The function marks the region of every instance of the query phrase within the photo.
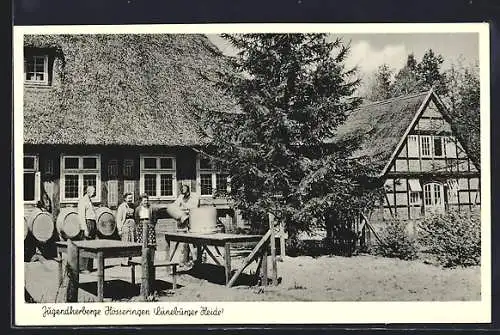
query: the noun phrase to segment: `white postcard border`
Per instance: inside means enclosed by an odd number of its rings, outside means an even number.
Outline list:
[[[490,150],[490,96],[489,27],[487,23],[444,23],[440,24],[201,24],[93,26],[13,26],[14,101],[14,185],[22,185],[23,127],[23,34],[30,34],[161,33],[187,34],[192,33],[215,34],[225,32],[239,33],[248,32],[262,33],[301,32],[364,33],[479,33],[481,100],[481,193],[482,236],[481,301],[463,302],[170,302],[46,304],[30,304],[24,302],[24,266],[22,257],[23,233],[23,204],[22,187],[15,187],[15,225],[14,243],[16,247],[14,296],[15,300],[15,326],[31,325],[44,326],[48,325],[73,326],[169,324],[301,324],[314,323],[324,324],[369,323],[491,323],[491,266]],[[150,315],[134,316],[106,315],[106,308],[119,309],[142,309],[150,311]],[[169,310],[197,310],[196,315],[154,315],[154,308]],[[73,314],[69,315],[61,314],[55,317],[49,312],[51,308],[80,311],[79,315]],[[213,311],[222,311],[220,315],[199,315],[202,305]],[[91,310],[100,311],[98,317],[93,314]]]

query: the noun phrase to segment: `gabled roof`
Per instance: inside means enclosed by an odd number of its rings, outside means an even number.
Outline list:
[[[335,141],[338,142],[350,141],[360,144],[353,154],[353,157],[358,158],[362,161],[369,162],[374,165],[378,175],[380,176],[385,174],[395,156],[407,135],[417,120],[421,112],[431,97],[435,97],[434,91],[431,91],[396,97],[391,99],[368,104],[360,107],[350,112],[345,122],[336,130]]]
[[[225,57],[204,35],[155,34],[113,35],[25,35],[24,48],[41,48],[55,56],[54,73],[61,73],[53,77],[53,85],[49,88],[24,86],[24,142],[29,144],[146,145],[188,146],[202,144],[207,140],[205,132],[200,126],[201,113],[206,110],[230,111],[234,110],[234,102],[223,94],[216,86],[221,74],[231,71],[229,63]]]

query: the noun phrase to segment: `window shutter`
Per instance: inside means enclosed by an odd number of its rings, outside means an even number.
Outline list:
[[[407,140],[408,144],[408,156],[411,157],[418,157],[418,145],[417,136],[415,135],[409,135]]]
[[[409,179],[408,181],[409,183],[410,191],[415,192],[422,192],[422,188],[419,180],[417,179]]]
[[[34,195],[35,201],[37,201],[41,199],[40,190],[41,186],[41,182],[40,173],[39,171],[35,173],[35,182]]]
[[[451,203],[457,203],[458,201],[458,197],[459,185],[457,180],[455,179],[450,179],[447,181],[448,191],[448,201]]]
[[[115,180],[111,181],[108,181],[108,206],[112,207],[116,207],[118,204],[118,182]]]
[[[135,193],[134,195],[135,189],[135,182],[132,180],[125,180],[124,183],[124,193],[130,192],[132,195],[132,201],[135,201]]]
[[[446,146],[445,147],[446,153],[446,157],[449,158],[457,158],[457,151],[455,145],[455,141],[453,138],[449,137],[445,139]]]

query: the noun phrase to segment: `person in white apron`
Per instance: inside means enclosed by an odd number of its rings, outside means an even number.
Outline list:
[[[173,218],[177,220],[178,224],[178,228],[182,229],[185,228],[189,229],[189,214],[190,210],[196,208],[200,206],[200,200],[196,193],[190,193],[190,186],[183,184],[181,188],[181,192],[177,198],[172,204],[167,207],[167,211],[169,215]],[[192,262],[190,262],[190,251],[189,244],[185,243],[179,243],[179,249],[181,256],[179,261],[181,270],[186,270],[192,266]],[[192,255],[194,260],[197,255]],[[193,254],[195,251],[193,249]]]
[[[96,213],[95,208],[93,204],[92,199],[95,195],[95,187],[90,185],[86,187],[86,192],[80,199],[78,203],[78,213],[80,220],[80,229],[83,234],[83,239],[91,240],[96,239],[97,235]],[[80,270],[88,272],[93,270],[93,258],[80,257]]]

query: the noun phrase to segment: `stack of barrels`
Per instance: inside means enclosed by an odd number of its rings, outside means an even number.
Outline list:
[[[33,210],[29,216],[24,218],[25,229],[24,230],[24,249],[25,261],[30,261],[35,253],[37,248],[45,258],[55,257],[56,249],[55,242],[60,240],[64,241],[68,239],[75,240],[79,240],[83,239],[80,230],[80,222],[76,208],[72,207],[66,207],[61,209],[55,222],[52,214],[37,208]],[[98,238],[105,239],[116,239],[117,233],[115,218],[111,210],[105,207],[100,207],[96,210],[97,218],[97,222]]]

